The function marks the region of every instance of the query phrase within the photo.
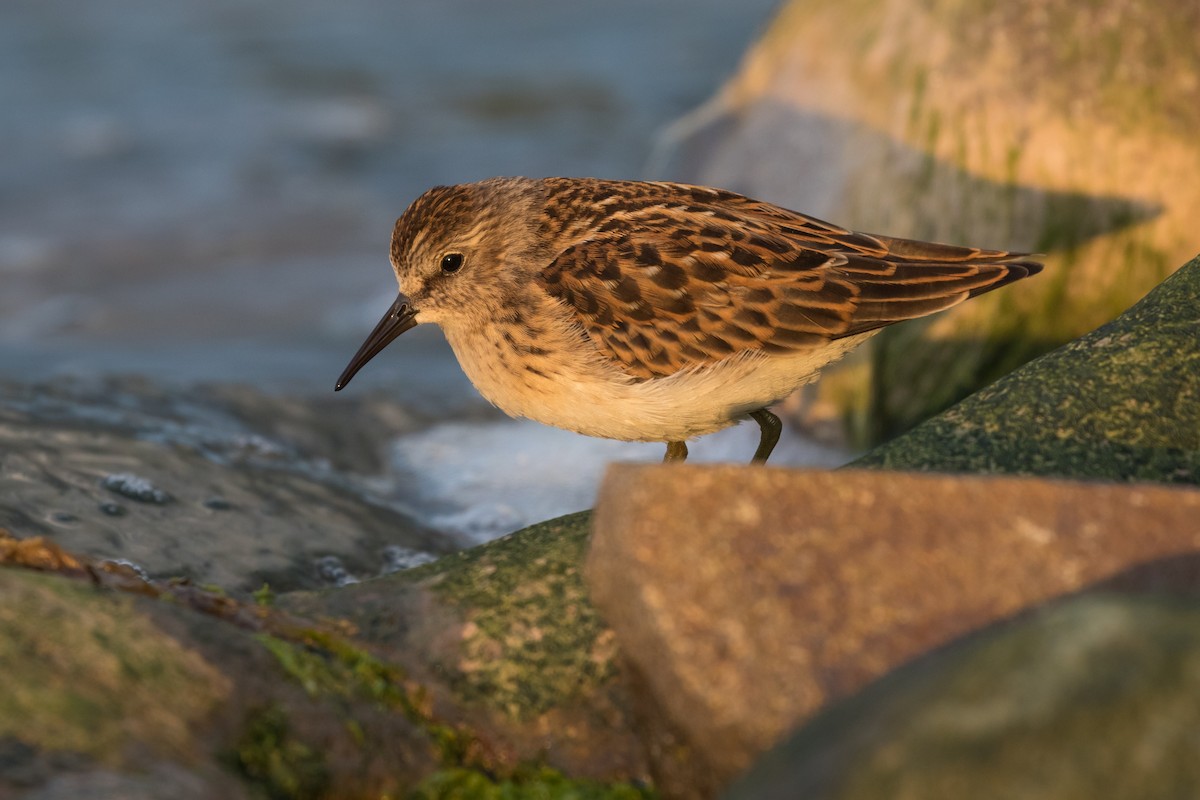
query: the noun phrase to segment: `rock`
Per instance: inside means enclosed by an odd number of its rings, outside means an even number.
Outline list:
[[[122,496],[141,502],[163,505],[167,503],[172,499],[169,494],[154,486],[152,482],[145,478],[131,473],[116,473],[107,476],[100,481],[102,487]],[[72,515],[60,514],[55,517],[56,521],[64,522],[76,521],[73,519],[63,519]]]
[[[26,386],[0,383],[0,524],[25,537],[48,536],[79,554],[135,563],[155,577],[181,577],[247,592],[268,583],[277,590],[322,586],[321,559],[334,559],[348,576],[372,576],[389,567],[388,547],[400,547],[413,554],[444,554],[455,546],[396,510],[361,476],[379,468],[379,443],[416,424],[392,404],[350,398],[337,409],[318,399],[270,395],[237,388],[179,390],[138,379],[112,378],[97,382],[66,381]]]
[[[628,698],[617,678],[612,637],[587,603],[578,569],[587,528],[569,517],[426,567],[333,591],[240,599],[177,581],[146,581],[130,569],[72,554],[46,540],[0,537],[0,670],[6,677],[0,696],[0,797],[19,789],[37,797],[69,797],[87,787],[133,797],[249,796],[561,797],[602,800],[649,800],[640,743],[626,721]]]
[[[955,472],[996,472],[1120,480],[1200,483],[1200,332],[1195,311],[1200,292],[1200,256],[1176,272],[1125,314],[1087,335],[1039,359],[902,436],[868,453],[853,466]]]
[[[468,726],[489,751],[502,754],[506,763],[541,759],[575,777],[643,781],[648,775],[642,747],[630,723],[628,692],[618,678],[615,640],[589,602],[580,572],[590,527],[590,514],[579,513],[542,523],[490,543],[447,556],[432,564],[334,591],[292,593],[278,601],[286,610],[307,618],[332,617],[353,628],[358,642],[389,663],[398,664],[422,683],[439,718]]]
[[[239,800],[250,796],[234,781],[223,776],[200,776],[178,765],[156,765],[144,773],[122,773],[104,769],[93,769],[79,772],[61,771],[20,795],[20,800],[76,800],[80,798],[119,798],[123,800],[207,800],[215,795],[232,800]]]
[[[0,669],[6,677],[0,698],[0,797],[19,787],[34,796],[67,797],[84,787],[113,787],[114,796],[163,797],[157,788],[172,787],[182,796],[255,796],[318,797],[334,785],[353,797],[407,790],[438,769],[442,749],[464,740],[465,734],[440,724],[418,707],[419,691],[397,670],[352,647],[326,626],[176,582],[146,583],[130,571],[67,554],[51,543],[0,538],[0,564],[26,566],[0,568]]]
[[[27,792],[23,797],[60,798],[87,796],[156,797],[249,797],[248,783],[267,789],[288,783],[297,764],[280,762],[272,775],[255,774],[243,741],[260,716],[283,701],[309,717],[298,725],[320,745],[344,748],[349,737],[336,708],[326,705],[319,724],[301,689],[267,677],[280,672],[269,652],[246,632],[175,606],[135,596],[109,593],[72,579],[0,568],[0,666],[6,678],[0,706],[0,797],[18,789]],[[292,740],[282,735],[276,745],[283,751]],[[396,737],[400,752],[412,749]]]
[[[214,663],[160,630],[136,608],[134,597],[106,598],[91,588],[64,579],[3,569],[0,573],[0,644],[6,690],[0,697],[0,737],[18,738],[25,746],[80,755],[99,764],[120,759],[129,742],[138,741],[161,757],[180,761],[200,746],[197,728],[232,695],[231,682]]]
[[[959,477],[858,471],[802,472],[735,467],[613,466],[601,489],[587,571],[592,599],[613,630],[642,692],[635,707],[644,712],[656,782],[668,797],[710,797],[797,724],[906,662],[974,630],[1062,595],[1080,591],[1138,566],[1123,579],[1138,586],[1194,585],[1198,574],[1194,559],[1176,558],[1200,548],[1200,492],[1146,485],[1128,487],[996,477]]]
[[[765,757],[723,796],[729,800],[790,800],[797,797],[841,800],[958,798],[1048,800],[1079,797],[1134,800],[1190,796],[1200,782],[1200,760],[1195,759],[1194,732],[1200,724],[1200,673],[1194,667],[1200,657],[1200,606],[1195,599],[1128,597],[1099,594],[1069,599],[921,658],[828,709]]]
[[[1194,87],[1200,84],[1200,50],[1193,45],[1200,9],[1192,0],[1167,0],[1153,5],[1126,0],[1099,6],[1063,0],[1026,0],[983,7],[967,3],[879,0],[823,6],[792,0],[747,55],[737,76],[710,103],[672,127],[654,171],[658,176],[724,186],[861,230],[977,246],[1048,253],[1043,275],[934,318],[890,328],[821,382],[814,401],[848,424],[858,444],[872,443],[901,432],[1023,363],[1113,318],[1195,252],[1194,222],[1200,215],[1200,184],[1178,178],[1200,172],[1200,106],[1194,102]]]

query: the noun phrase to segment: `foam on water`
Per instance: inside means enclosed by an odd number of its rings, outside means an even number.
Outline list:
[[[523,420],[505,420],[483,424],[448,423],[397,438],[390,454],[398,479],[395,491],[405,511],[431,527],[449,534],[465,545],[487,541],[533,523],[592,506],[606,466],[616,461],[657,462],[663,458],[663,444],[619,442],[582,436]],[[745,462],[754,451],[759,437],[758,425],[747,423],[692,442],[689,460],[697,462]],[[770,462],[774,465],[833,467],[849,460],[846,453],[814,443],[786,429]]]

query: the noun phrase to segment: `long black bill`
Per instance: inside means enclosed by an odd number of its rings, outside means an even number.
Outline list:
[[[395,301],[361,346],[341,375],[335,387],[335,392],[343,389],[363,366],[396,338],[417,324],[415,318],[417,311],[411,307],[409,299],[403,294],[399,294]]]

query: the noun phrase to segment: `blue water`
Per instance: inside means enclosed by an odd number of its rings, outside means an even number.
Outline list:
[[[461,0],[215,0],[168,4],[155,0],[7,0],[0,8],[0,346],[0,377],[37,378],[63,373],[135,372],[175,380],[235,380],[324,392],[395,291],[385,255],[392,221],[425,187],[504,174],[639,177],[658,129],[708,97],[732,70],[773,9],[775,0],[591,0],[580,2]],[[373,365],[355,386],[399,380],[465,389],[437,336],[411,339],[391,370]]]

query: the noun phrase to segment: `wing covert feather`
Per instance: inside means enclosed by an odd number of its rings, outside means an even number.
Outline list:
[[[1039,271],[1042,265],[1022,254],[920,242],[849,231],[811,217],[720,190],[674,184],[615,183],[620,189],[586,225],[562,231],[568,242],[537,278],[544,290],[574,312],[590,337],[637,379],[659,378],[746,352],[793,353],[951,307],[964,300]],[[546,206],[551,219],[556,219],[553,193]]]

